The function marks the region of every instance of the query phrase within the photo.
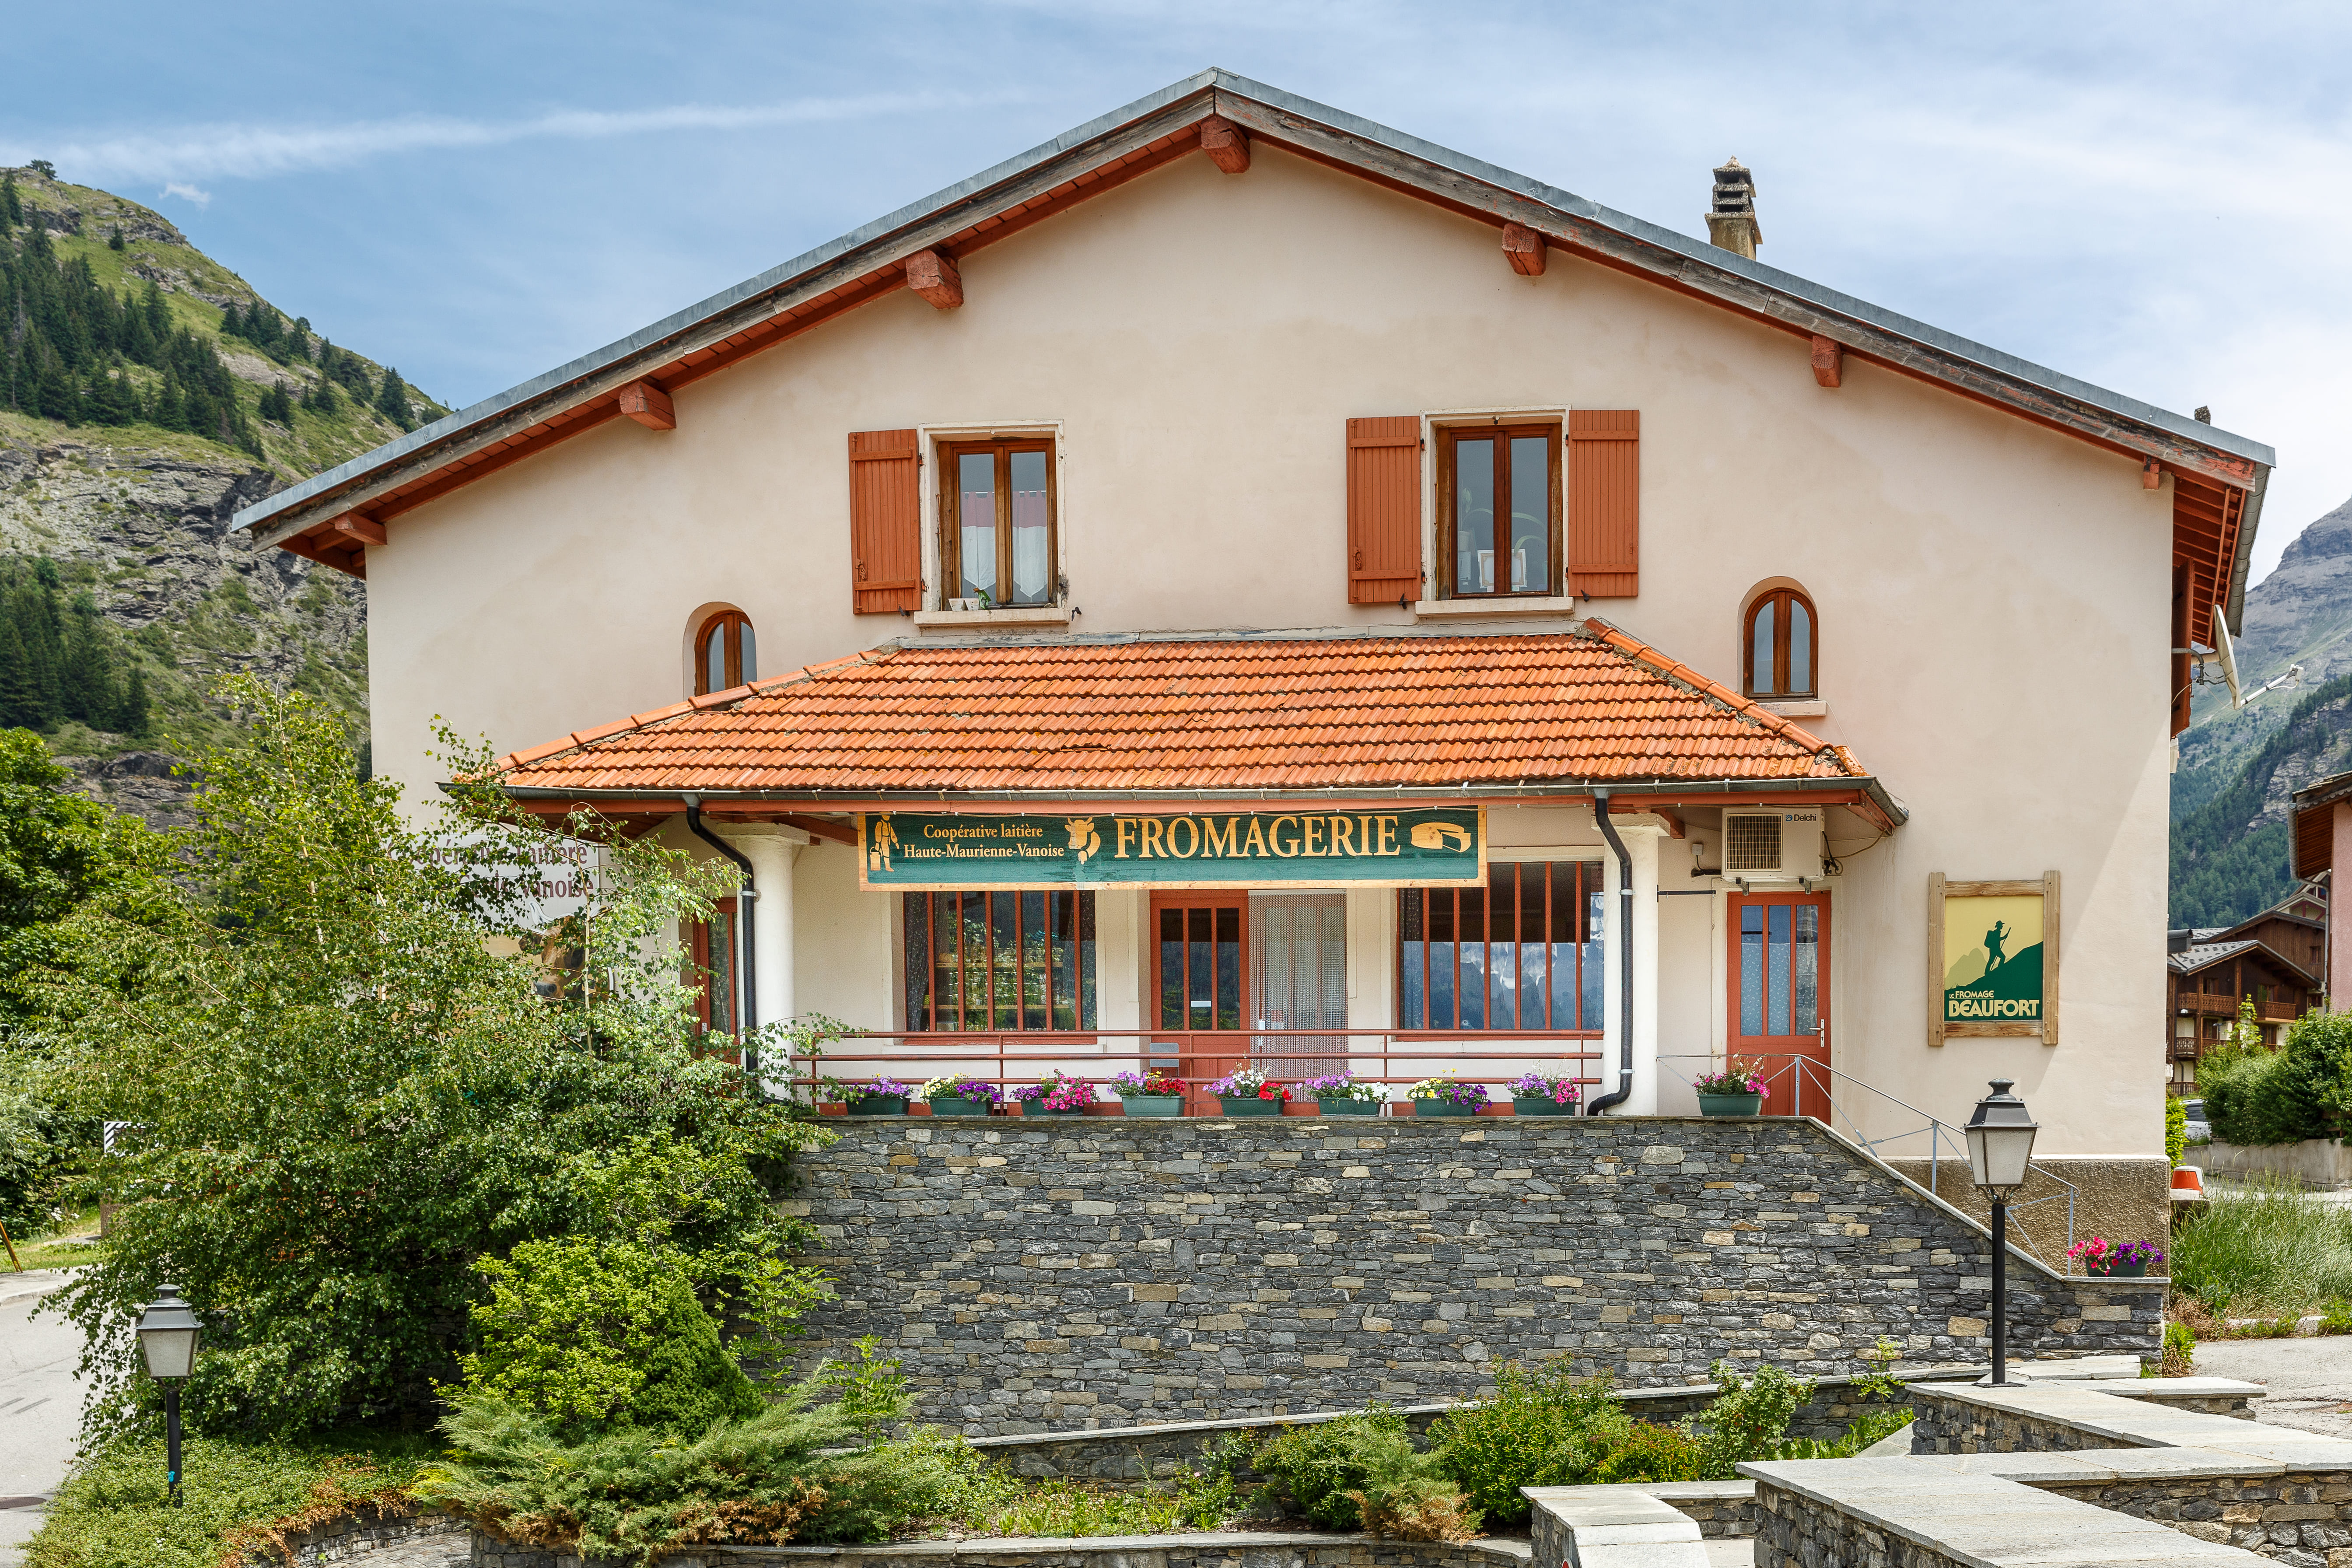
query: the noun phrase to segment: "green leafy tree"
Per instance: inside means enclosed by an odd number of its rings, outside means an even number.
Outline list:
[[[127,243],[121,227],[118,225],[111,229],[108,243],[110,248],[117,252],[121,252],[127,249]]]
[[[66,1291],[62,1307],[85,1331],[98,1428],[138,1419],[143,1392],[120,1330],[163,1279],[181,1283],[210,1327],[186,1404],[198,1430],[299,1434],[350,1419],[424,1420],[478,1341],[470,1309],[488,1296],[479,1266],[529,1242],[560,1237],[644,1247],[688,1285],[737,1347],[763,1353],[820,1286],[784,1258],[802,1232],[773,1213],[769,1195],[793,1153],[824,1136],[810,1122],[750,1094],[738,1068],[691,1051],[691,1000],[667,938],[681,919],[705,918],[714,886],[667,850],[609,835],[594,900],[575,932],[583,983],[551,1005],[536,938],[510,957],[485,939],[523,933],[499,868],[521,864],[541,830],[500,818],[497,798],[469,787],[446,837],[412,828],[401,816],[394,784],[361,780],[341,715],[240,677],[221,689],[239,718],[236,744],[193,758],[194,825],[177,837],[163,919],[142,924],[87,910],[68,919],[76,950],[43,976],[47,1049],[61,1061],[78,1110],[131,1124],[103,1164],[103,1194],[121,1205],[106,1254]],[[485,772],[487,753],[457,748],[446,761],[459,778]]]

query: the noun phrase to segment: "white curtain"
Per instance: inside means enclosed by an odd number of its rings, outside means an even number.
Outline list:
[[[1345,892],[1251,893],[1249,910],[1251,942],[1251,1016],[1258,1028],[1291,1030],[1344,1029],[1348,1026]],[[1286,1081],[1339,1073],[1348,1068],[1348,1043],[1342,1036],[1278,1036],[1255,1037],[1252,1051],[1268,1075]]]

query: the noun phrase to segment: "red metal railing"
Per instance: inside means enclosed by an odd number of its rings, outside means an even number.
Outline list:
[[[1500,1086],[1529,1070],[1579,1065],[1573,1081],[1588,1088],[1600,1080],[1580,1068],[1601,1056],[1599,1037],[1556,1032],[1347,1029],[1212,1031],[1096,1029],[1077,1032],[878,1033],[850,1037],[818,1053],[792,1055],[789,1082],[793,1091],[814,1091],[824,1078],[868,1079],[881,1076],[911,1081],[952,1074],[983,1079],[1003,1089],[1043,1082],[1056,1068],[1105,1087],[1116,1072],[1155,1068],[1187,1084],[1187,1113],[1215,1114],[1219,1108],[1204,1086],[1243,1067],[1255,1067],[1284,1085],[1348,1070],[1359,1083],[1402,1087],[1454,1068],[1463,1081],[1485,1083],[1504,1109],[1509,1100]]]

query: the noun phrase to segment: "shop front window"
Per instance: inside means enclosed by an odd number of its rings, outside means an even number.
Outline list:
[[[1013,1032],[1083,1031],[1096,1027],[1097,950],[1095,894],[1087,891],[950,891],[904,894],[908,1029],[919,1032]]]
[[[1400,893],[1399,1027],[1408,1029],[1598,1033],[1602,1025],[1602,868],[1600,861],[1495,862],[1483,888],[1406,889]]]

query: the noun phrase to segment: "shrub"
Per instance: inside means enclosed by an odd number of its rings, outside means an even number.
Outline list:
[[[619,1426],[647,1426],[683,1436],[698,1436],[726,1417],[751,1415],[761,1407],[757,1391],[720,1342],[718,1326],[675,1268],[648,1248],[627,1244],[555,1238],[519,1244],[505,1261],[486,1258],[478,1267],[490,1285],[490,1300],[471,1309],[481,1349],[460,1359],[469,1389],[499,1394],[549,1420],[557,1434],[572,1442]]]
[[[1456,1541],[1470,1539],[1480,1516],[1447,1478],[1441,1457],[1413,1450],[1403,1417],[1381,1406],[1360,1414],[1289,1430],[1258,1450],[1254,1463],[1276,1493],[1286,1494],[1293,1510],[1328,1529],[1360,1529],[1404,1539]]]
[[[184,1444],[182,1507],[168,1506],[163,1439],[126,1436],[107,1442],[80,1457],[58,1494],[40,1530],[25,1550],[28,1568],[213,1568],[224,1562],[241,1563],[279,1543],[293,1531],[367,1505],[397,1515],[414,1510],[407,1493],[431,1447],[425,1435],[389,1438],[376,1434],[337,1433],[314,1444],[241,1443],[195,1436]]]
[[[2165,1141],[2168,1163],[2177,1167],[2180,1163],[2187,1141],[2187,1121],[2186,1104],[2179,1096],[2168,1094],[2166,1105]]]
[[[1814,1384],[1768,1363],[1760,1364],[1751,1377],[1743,1379],[1727,1362],[1718,1360],[1709,1370],[1720,1391],[1700,1419],[1706,1429],[1701,1441],[1702,1479],[1732,1479],[1737,1463],[1770,1457],[1773,1450],[1786,1440],[1789,1422],[1811,1398]]]
[[[1578,1472],[1591,1462],[1577,1442],[1588,1430],[1622,1413],[1605,1379],[1578,1380],[1566,1362],[1557,1361],[1531,1366],[1507,1364],[1498,1369],[1494,1399],[1448,1415],[1433,1426],[1431,1437],[1443,1464],[1472,1502],[1497,1522],[1517,1523],[1528,1518],[1530,1505],[1518,1492],[1521,1487],[1573,1484],[1587,1478]]]
[[[2242,1145],[2276,1144],[2314,1138],[2342,1136],[2352,1125],[2352,1015],[2313,1012],[2290,1025],[2284,1047],[2274,1051],[2242,1043],[2212,1053],[2200,1065],[2199,1075],[2215,1139]],[[2242,1027],[2235,1037],[2242,1042],[2248,1031]]]
[[[1587,1431],[1580,1446],[1583,1461],[1577,1481],[1595,1484],[1687,1481],[1706,1479],[1705,1446],[1685,1427],[1632,1419],[1618,1410],[1614,1420],[1604,1420]]]
[[[814,1379],[787,1388],[776,1404],[742,1420],[723,1420],[688,1439],[649,1427],[617,1428],[578,1444],[567,1443],[548,1418],[494,1391],[458,1394],[440,1426],[452,1447],[447,1464],[419,1482],[419,1495],[513,1542],[573,1555],[645,1565],[687,1544],[877,1540],[909,1512],[916,1484],[925,1479],[883,1448],[852,1447],[865,1421],[839,1405],[814,1405],[822,1385]]]

